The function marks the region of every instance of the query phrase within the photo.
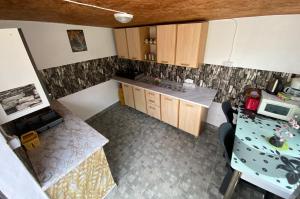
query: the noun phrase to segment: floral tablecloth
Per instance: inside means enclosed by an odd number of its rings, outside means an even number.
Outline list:
[[[299,130],[294,130],[293,133],[294,137],[287,141],[287,146],[283,148],[276,148],[268,142],[268,139],[274,135],[277,128],[287,123],[287,122],[262,116],[246,110],[240,109],[238,115],[234,145],[231,163],[232,168],[239,171],[243,174],[252,175],[258,180],[264,181],[268,184],[279,189],[291,194],[295,191],[300,184],[300,134]]]

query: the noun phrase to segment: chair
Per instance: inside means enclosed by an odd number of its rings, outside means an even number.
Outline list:
[[[233,173],[233,170],[230,165],[231,165],[231,159],[233,148],[234,143],[235,131],[231,123],[227,122],[227,123],[222,123],[218,130],[219,136],[219,140],[223,148],[224,152],[224,157],[226,161],[226,166],[228,170],[226,176],[225,176],[223,181],[219,190],[220,193],[224,195],[226,191]],[[258,191],[264,194],[264,198],[273,198],[272,194],[243,180],[241,180],[249,186]]]
[[[226,101],[222,103],[222,109],[224,113],[228,123],[231,123],[234,128],[235,126],[235,124],[233,123],[234,115],[233,117],[234,113],[237,114],[237,111],[232,109],[231,103],[228,101]]]
[[[224,151],[224,156],[228,167],[229,166],[230,166],[231,157],[233,148],[234,140],[234,129],[231,123],[227,122],[228,123],[224,123],[220,126],[218,131],[219,135],[219,140],[222,146]]]

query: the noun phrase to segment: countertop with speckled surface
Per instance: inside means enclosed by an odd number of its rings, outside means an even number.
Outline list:
[[[39,147],[31,151],[27,151],[28,156],[37,175],[37,177],[43,190],[46,190],[71,171],[95,152],[103,147],[108,141],[106,138],[78,117],[71,113],[70,111],[57,101],[54,101],[50,106],[64,118],[64,122],[38,135],[41,143]]]
[[[133,80],[121,77],[115,76],[111,78],[119,82],[130,84],[134,86],[140,87],[145,89],[150,90],[166,95],[177,98],[181,100],[182,100],[193,103],[209,108],[212,103],[215,96],[217,92],[217,90],[201,87],[197,86],[194,88],[185,89],[187,90],[184,92],[176,91],[166,88],[161,87],[151,84],[142,82],[137,80]]]

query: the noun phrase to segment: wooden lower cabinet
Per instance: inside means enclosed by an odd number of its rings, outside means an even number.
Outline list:
[[[179,113],[179,128],[184,131],[189,133],[197,137],[199,135],[202,123],[206,118],[207,112],[207,108],[191,103],[180,100]]]
[[[200,105],[195,104],[190,102],[183,101],[173,97],[165,95],[152,91],[138,87],[122,83],[124,95],[125,104],[140,111],[171,125],[195,136],[198,137],[205,121],[207,116],[208,109]]]
[[[147,104],[154,104],[156,106],[160,107],[160,94],[156,92],[146,90],[146,96]]]
[[[133,93],[134,97],[135,109],[144,113],[147,113],[146,102],[145,90],[141,88],[137,87],[133,87]]]
[[[160,107],[156,106],[152,104],[147,104],[147,111],[149,116],[150,114],[150,116],[155,118],[161,120],[161,116]]]
[[[161,106],[160,102],[161,102],[160,98],[160,94],[155,92],[146,90],[146,95],[147,107],[147,111],[148,115],[157,119],[161,120]]]
[[[164,95],[161,95],[161,119],[162,121],[171,125],[175,127],[178,127],[178,118],[179,104],[179,100],[175,98]]]
[[[112,176],[110,170],[105,154],[103,149],[101,148],[89,157],[78,166],[71,171],[49,188],[46,191],[50,199],[104,199],[105,197],[112,189],[116,185]]]
[[[124,96],[125,105],[130,106],[130,107],[135,108],[134,98],[133,93],[133,86],[126,84],[122,83],[123,92]]]

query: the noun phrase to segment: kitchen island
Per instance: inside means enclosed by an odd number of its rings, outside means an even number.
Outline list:
[[[39,133],[40,146],[33,150],[27,152],[27,153],[42,189],[47,193],[49,197],[54,199],[75,198],[104,198],[107,194],[115,185],[103,150],[103,146],[109,141],[107,139],[79,118],[73,114],[60,103],[55,101],[50,106],[64,118],[64,122],[40,134]]]

